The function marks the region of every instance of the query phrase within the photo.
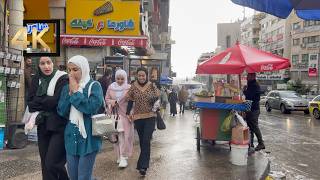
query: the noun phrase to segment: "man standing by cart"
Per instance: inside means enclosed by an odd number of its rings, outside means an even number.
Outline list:
[[[258,144],[256,148],[255,146],[255,151],[259,151],[263,149],[265,149],[264,140],[263,142],[262,134],[259,128],[258,121],[259,116],[260,112],[259,102],[260,100],[260,96],[261,90],[260,92],[260,87],[256,80],[256,74],[254,73],[248,73],[247,78],[247,86],[244,86],[244,88],[243,92],[246,98],[246,100],[251,100],[252,102],[251,110],[246,113],[246,120],[250,130],[251,134],[251,138],[250,147],[254,147],[253,141],[254,137],[254,133],[255,134],[258,140]]]

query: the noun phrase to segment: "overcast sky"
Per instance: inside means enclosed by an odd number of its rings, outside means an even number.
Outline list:
[[[170,26],[172,26],[172,39],[177,42],[172,47],[172,61],[173,71],[177,73],[178,78],[185,78],[186,76],[191,77],[195,75],[196,63],[202,52],[209,52],[214,51],[217,46],[217,23],[221,23],[235,21],[243,18],[243,7],[234,4],[229,0],[199,0],[195,1],[177,0],[170,0]],[[246,15],[248,16],[254,12],[250,9],[246,8]]]

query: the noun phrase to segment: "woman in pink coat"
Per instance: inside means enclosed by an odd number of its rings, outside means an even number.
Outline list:
[[[117,162],[120,168],[124,168],[128,166],[127,160],[132,154],[133,149],[134,133],[134,129],[133,122],[132,124],[126,115],[126,110],[128,102],[126,95],[130,87],[130,86],[127,82],[127,73],[123,70],[116,70],[115,78],[116,82],[113,82],[109,87],[106,94],[106,102],[110,110],[113,109],[118,113],[119,117],[117,123],[117,129],[119,133],[119,141],[114,147],[118,158]]]

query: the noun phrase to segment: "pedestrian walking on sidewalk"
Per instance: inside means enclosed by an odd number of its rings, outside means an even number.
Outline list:
[[[68,83],[68,77],[66,73],[53,68],[53,61],[48,57],[41,57],[39,61],[38,72],[32,79],[32,81],[29,87],[29,92],[27,100],[27,104],[30,112],[39,112],[35,123],[37,127],[38,145],[41,162],[42,176],[42,180],[65,180],[69,179],[65,168],[66,158],[66,154],[64,146],[64,132],[67,120],[57,114],[57,107],[62,88]]]
[[[175,116],[177,113],[177,103],[178,99],[177,94],[175,91],[175,89],[171,89],[173,90],[169,93],[168,101],[169,99],[170,107],[170,115]]]
[[[184,114],[185,106],[188,99],[189,94],[187,90],[186,90],[184,86],[182,86],[182,87],[178,94],[178,98],[180,106],[180,115],[181,113]]]
[[[251,142],[249,146],[254,147],[253,141],[254,139],[254,134],[255,134],[258,140],[258,144],[256,148],[255,146],[255,151],[259,151],[263,149],[265,149],[264,140],[263,142],[262,134],[259,127],[258,120],[260,112],[260,104],[259,106],[260,97],[261,93],[259,84],[256,80],[256,74],[254,73],[249,73],[247,76],[247,80],[248,84],[244,88],[243,92],[246,98],[246,100],[251,100],[252,102],[251,110],[246,113],[246,120],[250,130],[251,134]]]
[[[96,156],[101,147],[102,139],[92,135],[92,121],[91,116],[96,114],[101,106],[103,106],[103,98],[102,89],[100,83],[93,81],[90,77],[90,71],[88,62],[86,58],[80,55],[76,55],[69,59],[67,66],[68,66],[69,78],[69,84],[64,87],[62,91],[58,107],[59,114],[69,119],[69,121],[66,127],[64,136],[65,140],[65,147],[67,155],[67,167],[69,176],[71,180],[92,180],[92,174]],[[89,91],[89,87],[91,87],[90,93]]]
[[[160,112],[161,112],[161,116],[163,119],[166,112],[166,108],[168,103],[168,97],[167,90],[163,87],[162,86],[160,98],[161,107]]]
[[[116,82],[113,82],[109,87],[106,94],[106,102],[110,111],[115,110],[118,116],[117,125],[117,131],[119,132],[118,137],[118,143],[114,145],[115,150],[117,158],[117,162],[120,168],[124,168],[128,166],[128,162],[127,161],[128,157],[131,157],[133,149],[134,133],[134,129],[133,124],[128,118],[126,114],[126,110],[128,105],[128,99],[126,96],[129,90],[130,86],[127,81],[127,73],[123,70],[116,70],[115,77]]]
[[[101,85],[103,91],[103,95],[105,98],[107,90],[109,86],[112,82],[112,70],[108,69],[107,69],[102,77],[98,79],[98,81]]]
[[[145,176],[148,168],[149,168],[150,156],[151,151],[150,146],[150,140],[151,142],[153,132],[155,128],[155,124],[156,112],[153,111],[154,104],[159,98],[160,92],[156,85],[148,81],[148,72],[146,68],[141,67],[137,71],[137,80],[131,86],[128,95],[129,100],[126,114],[127,114],[129,118],[133,121],[139,135],[140,147],[141,152],[140,153],[139,159],[137,163],[137,169],[142,176]],[[133,105],[133,101],[135,103],[132,114],[131,112]]]

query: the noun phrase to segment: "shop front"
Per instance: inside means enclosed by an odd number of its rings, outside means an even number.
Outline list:
[[[60,36],[61,44],[66,48],[66,59],[78,54],[85,56],[89,61],[90,64],[95,66],[98,64],[103,65],[106,58],[114,55],[111,49],[113,47],[131,47],[146,48],[148,39],[147,37],[141,35],[140,26],[140,1],[111,1],[89,0],[68,0],[66,3],[66,32]],[[80,9],[84,9],[84,11],[78,10]]]

